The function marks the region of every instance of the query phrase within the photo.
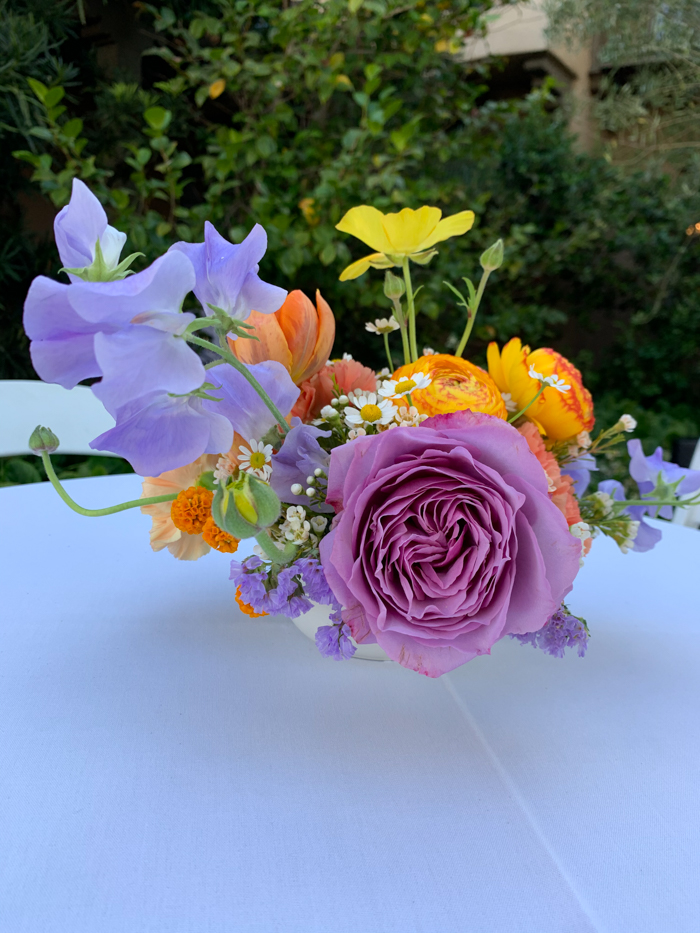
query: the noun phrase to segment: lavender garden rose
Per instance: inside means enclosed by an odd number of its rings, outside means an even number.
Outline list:
[[[579,568],[581,543],[570,534],[564,516],[550,500],[545,472],[521,435],[502,419],[466,411],[433,417],[417,428],[402,428],[358,439],[332,451],[327,498],[337,511],[333,529],[321,543],[321,557],[328,583],[343,608],[343,618],[358,643],[378,643],[391,658],[418,672],[435,678],[490,650],[495,642],[508,634],[525,634],[542,628],[570,590]]]

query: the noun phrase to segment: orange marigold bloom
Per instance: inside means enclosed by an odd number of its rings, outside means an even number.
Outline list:
[[[242,612],[252,618],[257,618],[269,615],[266,612],[258,613],[248,604],[241,599],[240,591],[240,587],[238,587],[236,593],[235,598],[238,605]]]
[[[232,553],[236,551],[239,544],[239,540],[222,530],[215,522],[211,514],[205,521],[202,532],[202,537],[205,542],[213,548],[223,553]]]
[[[211,516],[211,504],[213,500],[213,492],[203,487],[197,486],[192,486],[180,492],[171,505],[171,518],[177,528],[189,534],[202,534],[207,519]]]
[[[519,338],[514,338],[505,345],[500,353],[496,343],[490,343],[487,352],[489,373],[502,392],[509,393],[517,410],[523,409],[536,395],[540,387],[538,382],[529,376],[530,367],[543,376],[555,374],[566,381],[572,388],[563,394],[553,387],[546,388],[540,397],[525,413],[525,417],[536,424],[542,433],[555,440],[563,440],[574,436],[583,431],[590,431],[594,424],[593,401],[589,391],[584,386],[580,371],[565,358],[551,348],[541,348],[531,352],[529,347],[523,346]]]
[[[506,408],[498,387],[490,376],[478,366],[462,358],[447,354],[434,354],[421,357],[415,362],[398,368],[392,378],[398,382],[409,379],[414,373],[421,372],[429,374],[432,381],[428,388],[411,391],[411,401],[420,413],[431,416],[465,410],[489,414],[503,419],[507,418]]]

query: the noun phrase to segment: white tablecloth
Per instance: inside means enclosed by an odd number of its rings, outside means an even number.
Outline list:
[[[698,711],[700,696],[699,532],[665,524],[663,542],[651,554],[622,556],[611,542],[598,539],[570,599],[571,608],[588,618],[593,633],[587,658],[558,660],[509,640],[448,676],[433,681],[388,663],[326,661],[290,622],[277,618],[247,619],[237,610],[224,554],[185,564],[148,549],[148,519],[135,510],[101,519],[78,517],[45,484],[2,489],[2,623],[0,917],[1,933],[414,933],[694,933],[700,929],[700,761]],[[68,488],[81,504],[97,507],[139,495],[138,478],[124,476],[72,481]]]

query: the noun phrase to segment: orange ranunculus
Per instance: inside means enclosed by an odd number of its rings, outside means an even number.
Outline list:
[[[535,423],[527,422],[518,428],[519,433],[525,438],[531,450],[542,466],[548,479],[550,499],[563,514],[569,527],[581,521],[579,506],[573,492],[574,480],[569,476],[562,473],[558,462],[552,453],[546,449],[544,442]],[[592,543],[592,537],[584,540],[584,554],[588,554]]]
[[[313,402],[313,388],[306,385],[327,363],[335,338],[335,321],[331,308],[317,289],[316,308],[302,291],[296,290],[289,293],[281,308],[273,314],[264,314],[252,311],[247,321],[256,328],[251,332],[258,340],[245,339],[229,340],[230,348],[243,363],[253,364],[267,360],[276,360],[287,368],[294,383],[301,388],[302,393],[291,414],[305,418]]]
[[[543,376],[555,374],[566,381],[571,387],[565,394],[552,387],[546,388],[540,397],[525,413],[525,417],[536,424],[541,431],[553,440],[563,440],[592,429],[594,423],[593,402],[590,394],[583,384],[581,373],[576,367],[551,348],[541,348],[531,352],[528,346],[523,347],[519,338],[514,338],[505,345],[500,353],[496,343],[489,344],[487,352],[489,373],[502,392],[510,395],[516,411],[523,409],[532,400],[539,390],[539,383],[528,375],[530,367]]]
[[[420,413],[431,416],[465,410],[489,414],[506,420],[507,415],[506,408],[498,387],[489,375],[479,367],[462,358],[446,354],[435,354],[421,357],[416,362],[399,367],[391,377],[398,382],[409,379],[415,373],[422,372],[430,375],[432,382],[427,388],[411,391],[411,401]]]

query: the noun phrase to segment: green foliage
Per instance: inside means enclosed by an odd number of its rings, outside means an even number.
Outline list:
[[[336,352],[348,351],[372,366],[383,367],[383,341],[364,331],[364,321],[391,313],[381,273],[372,271],[352,282],[338,283],[341,269],[367,247],[335,230],[336,221],[352,206],[366,202],[386,211],[434,203],[447,215],[471,207],[478,217],[471,233],[443,244],[429,266],[412,270],[419,295],[419,345],[454,348],[465,325],[464,309],[443,282],[479,281],[481,253],[502,237],[505,261],[491,276],[469,344],[470,357],[483,364],[486,343],[519,334],[532,345],[553,345],[579,363],[602,416],[616,420],[618,399],[633,399],[660,420],[647,428],[666,439],[700,430],[700,314],[697,309],[699,237],[688,237],[684,230],[700,218],[697,192],[670,186],[660,173],[625,174],[605,160],[577,153],[560,115],[553,114],[548,87],[518,103],[480,103],[489,76],[454,59],[458,30],[473,31],[490,4],[480,0],[337,0],[270,3],[259,0],[207,0],[197,11],[184,2],[161,8],[140,6],[143,24],[157,39],[147,58],[148,87],[98,77],[91,60],[69,43],[61,47],[69,66],[56,58],[59,41],[75,24],[75,6],[53,2],[63,19],[60,29],[47,13],[33,34],[33,11],[25,4],[11,79],[0,90],[5,150],[0,159],[6,191],[31,185],[59,209],[67,201],[73,176],[84,179],[105,205],[112,223],[129,234],[126,252],[143,251],[139,269],[180,239],[201,240],[205,219],[234,241],[240,241],[257,221],[268,231],[269,247],[260,273],[270,281],[311,294],[319,287],[339,319]],[[36,246],[19,232],[19,208],[11,209],[0,270],[14,302],[4,326],[5,375],[29,375],[20,346],[21,299],[33,274],[56,274],[60,263],[52,245]],[[389,337],[398,363],[399,337]],[[671,412],[688,405],[687,419]]]
[[[132,466],[120,458],[100,456],[64,455],[54,454],[51,459],[60,480],[97,476],[109,475],[133,472]],[[12,485],[47,481],[47,477],[40,457],[32,455],[0,458],[0,487]]]

